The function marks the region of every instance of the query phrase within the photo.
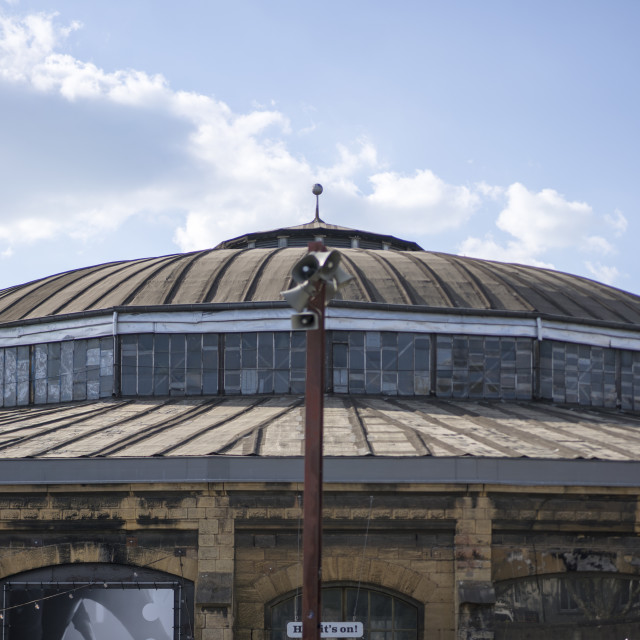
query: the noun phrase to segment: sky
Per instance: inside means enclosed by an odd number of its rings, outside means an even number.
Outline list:
[[[324,185],[319,211],[325,222],[412,239],[428,250],[545,267],[580,275],[640,294],[638,183],[640,178],[640,2],[636,0],[329,0],[182,0],[0,0],[0,289],[72,269],[108,262],[204,249],[241,234],[310,222],[315,212],[314,182]]]

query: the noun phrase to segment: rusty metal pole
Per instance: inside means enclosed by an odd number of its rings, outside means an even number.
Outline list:
[[[322,480],[323,424],[323,403],[325,368],[325,332],[324,328],[325,286],[324,282],[319,282],[316,289],[316,294],[309,303],[309,308],[317,313],[319,318],[319,329],[307,331],[306,366],[305,434],[304,506],[303,511],[303,573],[302,606],[303,640],[320,640],[321,606],[321,561],[322,539]],[[320,242],[313,242],[309,244],[309,251],[325,251],[324,245]]]

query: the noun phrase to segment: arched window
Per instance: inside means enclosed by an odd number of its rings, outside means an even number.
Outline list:
[[[420,623],[420,604],[378,588],[365,588],[352,585],[325,586],[322,590],[322,622],[346,622],[353,621],[362,622],[364,627],[364,637],[368,640],[417,640]],[[301,620],[301,594],[297,592],[272,603],[266,609],[266,624],[271,633],[271,640],[287,640],[287,623]]]
[[[569,636],[581,640],[604,640],[633,637],[640,626],[640,580],[638,576],[600,572],[570,572],[570,573],[529,576],[496,584],[496,640],[505,640],[519,636],[520,631],[526,629],[527,637],[533,640],[548,638],[551,629],[559,637]]]
[[[191,640],[193,636],[193,586],[191,582],[163,572],[131,566],[100,563],[79,564],[49,567],[18,574],[5,579],[0,583],[2,603],[1,638],[5,640],[138,640]]]

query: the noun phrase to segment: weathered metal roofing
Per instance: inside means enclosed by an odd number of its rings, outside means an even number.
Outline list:
[[[551,316],[581,321],[629,325],[640,325],[640,297],[584,278],[532,267],[505,264],[432,252],[359,249],[341,249],[343,267],[355,277],[340,292],[336,298],[353,303],[375,303],[454,312],[476,311]],[[280,292],[292,286],[291,269],[307,250],[302,247],[268,249],[221,249],[104,264],[71,271],[0,291],[0,323],[5,323],[122,307],[174,306],[179,305],[268,303],[283,304]]]
[[[570,460],[640,461],[640,418],[615,411],[563,407],[541,403],[503,403],[358,396],[330,396],[325,399],[324,428],[324,455],[330,457],[414,458],[418,457],[447,458]],[[41,459],[182,457],[221,455],[235,457],[256,456],[264,459],[303,455],[304,408],[302,398],[294,396],[242,396],[177,399],[154,399],[110,400],[0,410],[0,459]]]
[[[394,236],[374,233],[326,223],[318,218],[311,222],[295,226],[266,231],[249,233],[220,243],[215,249],[231,248],[268,247],[278,246],[279,240],[284,240],[287,246],[306,246],[308,242],[317,238],[327,239],[332,247],[350,247],[355,243],[366,248],[382,249],[386,247],[390,249],[410,251],[423,251],[416,242],[400,239]]]

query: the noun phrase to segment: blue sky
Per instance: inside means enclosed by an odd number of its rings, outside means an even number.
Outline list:
[[[324,184],[320,215],[328,222],[392,234],[419,242],[425,249],[557,268],[640,293],[640,268],[637,264],[639,137],[640,2],[623,0],[399,1],[304,1],[112,0],[108,2],[0,0],[0,288],[70,269],[103,262],[206,248],[242,233],[310,221],[314,214],[313,182]]]

